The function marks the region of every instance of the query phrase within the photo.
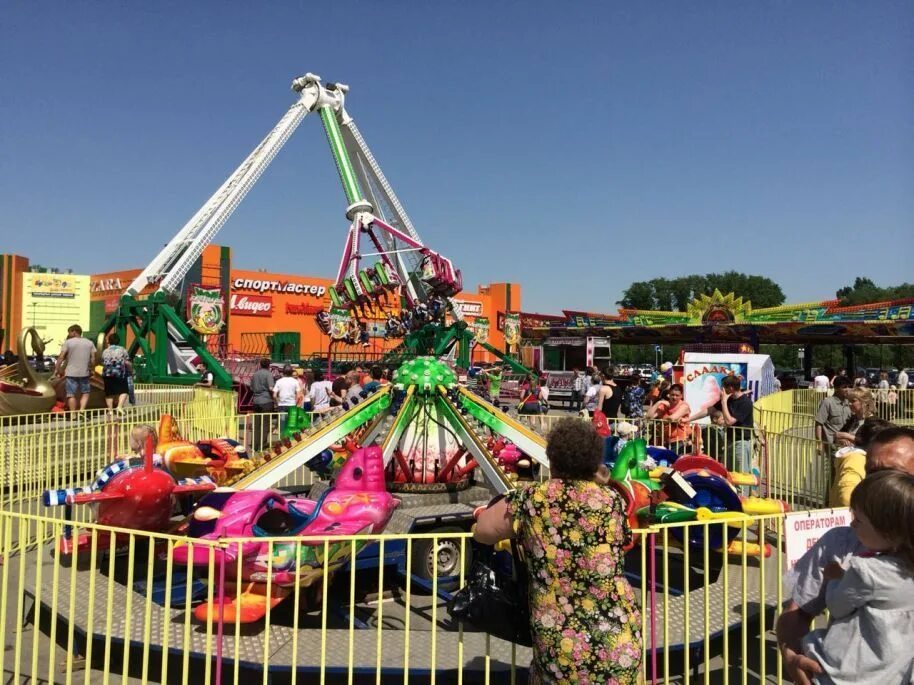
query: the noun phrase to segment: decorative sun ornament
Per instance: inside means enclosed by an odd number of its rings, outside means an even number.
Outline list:
[[[746,320],[752,312],[751,302],[735,295],[734,293],[723,294],[716,288],[711,295],[703,294],[696,298],[688,305],[687,314],[694,323],[734,323]]]

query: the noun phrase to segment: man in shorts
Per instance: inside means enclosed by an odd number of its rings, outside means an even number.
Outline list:
[[[68,407],[70,411],[77,411],[77,395],[79,398],[79,411],[85,410],[89,400],[90,390],[90,380],[95,363],[96,351],[95,345],[89,340],[82,337],[82,329],[80,325],[74,324],[68,328],[68,337],[61,347],[54,373],[54,377],[60,377],[61,369],[65,369],[65,384]]]

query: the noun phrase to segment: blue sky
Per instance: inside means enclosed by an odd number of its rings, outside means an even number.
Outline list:
[[[553,312],[565,307],[613,312],[622,290],[634,280],[731,269],[767,275],[781,284],[790,302],[822,299],[862,274],[885,286],[912,279],[914,199],[914,7],[908,2],[360,2],[8,2],[0,18],[0,251],[26,254],[35,262],[89,273],[145,265],[261,139],[293,101],[289,81],[307,70],[350,85],[348,107],[424,240],[463,268],[466,285],[512,279],[524,285],[524,310]],[[343,195],[319,120],[315,115],[303,124],[217,238],[232,246],[235,266],[333,277],[347,226]]]

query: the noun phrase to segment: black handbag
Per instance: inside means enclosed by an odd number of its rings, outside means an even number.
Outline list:
[[[456,592],[447,604],[447,608],[452,618],[470,623],[498,638],[528,647],[532,646],[531,626],[528,599],[528,578],[526,566],[519,553],[516,542],[512,541],[512,569],[511,573],[499,568],[494,550],[490,547],[481,549],[474,560],[465,586]]]

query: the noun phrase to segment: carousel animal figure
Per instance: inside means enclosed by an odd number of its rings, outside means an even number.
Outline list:
[[[333,537],[381,533],[400,502],[389,494],[385,484],[382,451],[378,445],[358,449],[347,459],[330,487],[316,500],[287,496],[275,490],[238,490],[220,488],[201,499],[183,531],[190,539],[215,540],[224,537],[244,537],[247,541],[217,550],[205,545],[177,545],[172,552],[173,559],[180,565],[191,564],[205,568],[214,563],[224,571],[227,581],[220,597],[217,590],[212,601],[200,604],[194,610],[195,619],[202,622],[220,619],[230,623],[249,623],[258,621],[272,608],[294,593],[296,583],[307,587],[333,573],[369,543],[363,540],[334,542]],[[328,538],[328,544],[321,543],[320,538]]]
[[[20,332],[18,344],[19,355],[14,364],[5,366],[0,371],[0,416],[49,412],[53,407],[57,398],[57,391],[46,375],[40,375],[29,365],[27,351],[29,344],[36,357],[43,358],[45,344],[34,327],[27,327]]]

